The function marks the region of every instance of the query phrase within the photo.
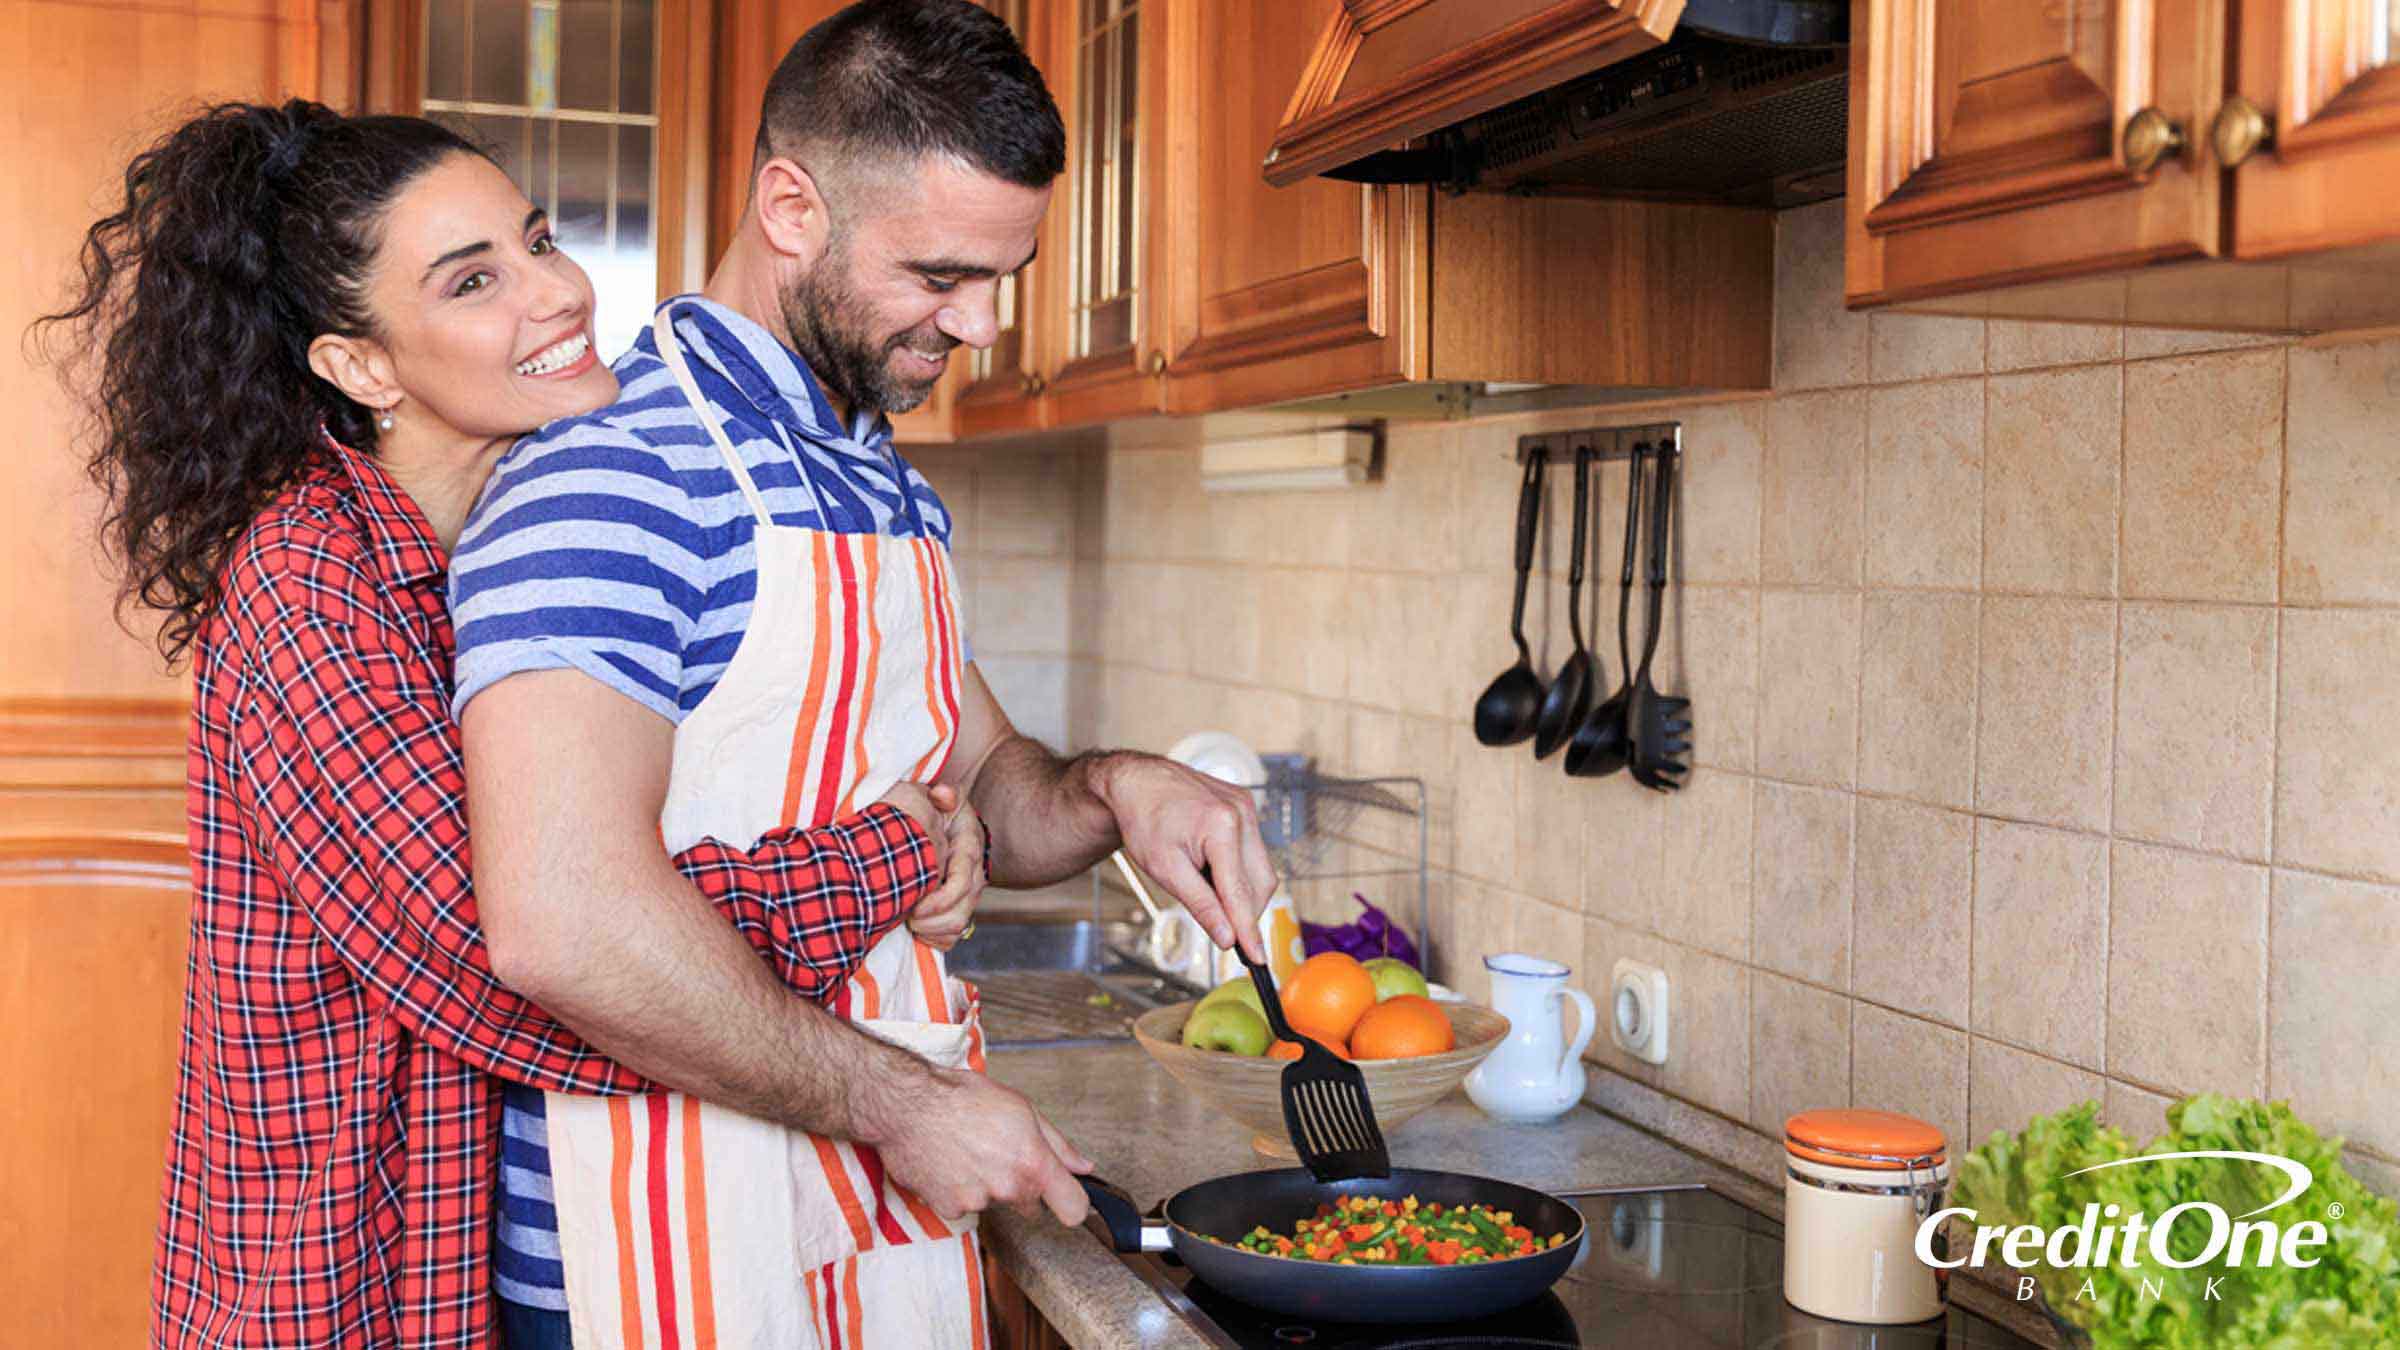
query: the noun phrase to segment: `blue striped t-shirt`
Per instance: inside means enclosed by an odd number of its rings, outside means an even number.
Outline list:
[[[465,526],[452,562],[451,601],[457,640],[455,710],[508,674],[571,667],[677,723],[709,694],[743,639],[755,591],[755,518],[732,473],[658,354],[648,328],[614,365],[622,389],[617,402],[592,414],[551,423],[503,456]],[[735,311],[693,295],[667,301],[694,376],[778,524],[839,532],[927,536],[949,543],[952,521],[930,485],[892,449],[888,421],[877,415],[842,424],[804,363],[765,329]],[[542,1093],[510,1083],[504,1091],[501,1205],[493,1272],[498,1296],[524,1306],[565,1309]]]

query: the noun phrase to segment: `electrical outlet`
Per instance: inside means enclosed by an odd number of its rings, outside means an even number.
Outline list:
[[[1611,983],[1609,1022],[1612,1039],[1619,1047],[1645,1062],[1662,1065],[1669,1055],[1669,983],[1664,969],[1628,959],[1620,959],[1614,965]]]

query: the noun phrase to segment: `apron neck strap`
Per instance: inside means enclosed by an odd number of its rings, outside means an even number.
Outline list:
[[[774,525],[761,493],[724,430],[721,417],[699,390],[680,341],[672,326],[670,308],[662,308],[654,318],[652,328],[659,353],[686,399],[697,415],[749,503],[761,528]]]

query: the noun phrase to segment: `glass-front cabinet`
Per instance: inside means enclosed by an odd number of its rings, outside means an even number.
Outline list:
[[[2234,256],[2258,260],[2387,241],[2395,234],[2388,187],[2400,174],[2400,0],[2236,0],[2233,92],[2205,130],[2217,160],[2236,173],[2232,205]]]
[[[1029,429],[1045,425],[1043,355],[1039,341],[1044,329],[1041,307],[1057,265],[1052,245],[1045,236],[1035,263],[999,281],[994,299],[998,330],[991,348],[966,352],[953,409],[953,433],[960,438]],[[1040,0],[979,0],[1009,26],[1046,75],[1053,66],[1044,43],[1049,21]],[[1052,216],[1061,208],[1054,192]],[[1052,232],[1046,218],[1044,234]]]

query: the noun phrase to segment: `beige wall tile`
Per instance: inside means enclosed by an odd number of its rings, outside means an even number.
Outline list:
[[[1563,772],[1562,755],[1536,761],[1527,745],[1508,750],[1516,777],[1516,857],[1515,890],[1580,914],[1586,867],[1586,828],[1595,815],[1594,803],[1603,784],[1590,780],[1569,779]]]
[[[1865,478],[1865,578],[1868,585],[1972,589],[1981,570],[1984,380],[1970,379],[1908,385],[1871,391],[1867,410],[1868,436]]]
[[[1846,793],[1763,782],[1757,785],[1751,928],[1753,959],[1762,966],[1833,988],[1848,988],[1853,878],[1853,797]]]
[[[1683,456],[1678,483],[1681,578],[1700,583],[1747,584],[1758,580],[1764,438],[1768,403],[1746,402],[1696,408],[1683,415]],[[1613,584],[1622,564],[1622,506],[1627,466],[1613,464],[1603,478],[1614,513],[1596,519],[1595,575]]]
[[[2121,427],[2120,369],[2112,365],[1998,377],[1989,380],[1984,458],[1983,584],[1996,589],[2099,596],[2115,593]]]
[[[1294,567],[1342,567],[1349,557],[1352,521],[1360,509],[1357,500],[1366,489],[1257,493],[1202,494],[1198,484],[1197,453],[1170,456],[1179,472],[1174,481],[1175,496],[1156,524],[1175,546],[1210,556]]]
[[[1427,692],[1426,653],[1428,634],[1452,630],[1450,604],[1456,592],[1438,578],[1409,574],[1353,573],[1344,580],[1350,648],[1345,664],[1347,698],[1354,703],[1429,716],[1445,712]],[[1507,612],[1505,605],[1486,628],[1493,638],[1474,649],[1472,665],[1479,670],[1488,658],[1490,669],[1482,678],[1487,682],[1517,659],[1506,632]],[[1262,624],[1261,646],[1283,639]]]
[[[2284,353],[2277,349],[2138,363],[2126,368],[2122,585],[2127,596],[2271,603],[2276,593],[2284,405]]]
[[[1690,763],[1746,770],[1755,764],[1758,699],[1759,591],[1750,587],[1684,586],[1671,593],[1652,679],[1658,688],[1693,700]],[[1598,696],[1603,699],[1624,676],[1617,662],[1613,630],[1615,593],[1608,593],[1608,627],[1595,634],[1600,669],[1612,685]]]
[[[2086,1101],[2100,1101],[2104,1083],[2099,1075],[1975,1036],[1970,1043],[1970,1139],[1979,1146],[1998,1130],[2021,1131],[2032,1118],[2064,1110]]]
[[[2167,1130],[2166,1110],[2176,1099],[2110,1078],[2104,1083],[2101,1117],[2103,1123],[2127,1134],[2138,1146],[2158,1137]]]
[[[1017,731],[1059,751],[1070,746],[1068,663],[1064,657],[985,657],[979,656],[976,665]]]
[[[2295,350],[2290,353],[2290,414],[2284,533],[2283,598],[2290,604],[2400,603],[2400,548],[2393,547],[2392,522],[2400,517],[2400,450],[2391,433],[2392,391],[2400,386],[2400,340]]]
[[[1781,397],[1769,407],[1762,475],[1761,577],[1770,584],[1858,585],[1862,574],[1863,494],[1867,396],[1863,389]]]
[[[1393,423],[1386,432],[1379,479],[1354,489],[1356,508],[1349,539],[1348,566],[1357,569],[1445,573],[1459,571],[1462,516],[1458,482],[1461,455],[1458,429]]]
[[[987,556],[973,562],[973,623],[971,634],[978,659],[986,656],[1065,655],[1070,648],[1069,605],[1072,564],[1063,559]]]
[[[1755,969],[1751,972],[1752,1056],[1748,1119],[1753,1128],[1779,1136],[1789,1116],[1803,1110],[1847,1106],[1851,1102],[1849,999]]]
[[[1958,808],[1973,806],[1980,601],[1972,594],[1873,592],[1864,597],[1861,653],[1859,784],[1865,789]]]
[[[1989,370],[1998,373],[2041,367],[2116,361],[2122,354],[2124,330],[2117,326],[1995,319],[1990,321],[1987,354]]]
[[[1437,978],[1471,1001],[1490,1004],[1490,979],[1482,961],[1487,956],[1513,950],[1517,909],[1510,892],[1462,877],[1454,879],[1451,886],[1452,903],[1437,917]]]
[[[1662,1079],[1665,1090],[1736,1119],[1747,1115],[1751,1064],[1750,971],[1739,964],[1677,944],[1664,942],[1661,964],[1669,979],[1669,1052]]]
[[[1856,780],[1861,611],[1863,602],[1857,593],[1766,591],[1760,601],[1760,669],[1775,674],[1762,682],[1756,759],[1761,774],[1832,786],[1848,787]]]
[[[2400,612],[2286,610],[2283,616],[2279,705],[2275,856],[2279,862],[2400,881],[2400,679]]]
[[[1517,759],[1526,752],[1523,746],[1494,748],[1476,742],[1470,725],[1463,721],[1453,724],[1453,760],[1457,776],[1457,802],[1454,857],[1457,870],[1486,884],[1512,881],[1516,873]]]
[[[1073,548],[1079,483],[1087,468],[1083,455],[1073,449],[993,453],[979,463],[973,528],[978,548],[985,553],[1056,557],[1067,555]]]
[[[1841,202],[1828,202],[1779,213],[1776,219],[1776,268],[1774,385],[1778,390],[1861,383],[1868,377],[1869,315],[1851,313],[1844,307],[1843,210]]]
[[[1986,325],[1983,319],[1915,314],[1887,311],[1870,314],[1870,379],[1880,384],[1967,374],[1981,374],[1985,368]]]
[[[1625,773],[1602,779],[1581,781],[1575,800],[1585,822],[1581,870],[1584,912],[1645,932],[1658,930],[1658,913],[1667,896],[1667,875],[1662,833],[1670,812],[1668,796],[1639,786]]]
[[[1547,903],[1539,898],[1520,894],[1515,897],[1516,910],[1510,950],[1546,958],[1571,967],[1570,983],[1589,992],[1594,984],[1582,966],[1584,947],[1584,920],[1581,914],[1569,908]]]
[[[1255,614],[1258,679],[1268,684],[1312,697],[1338,699],[1345,697],[1352,649],[1350,626],[1359,619],[1352,578],[1342,572],[1275,569],[1254,574],[1218,572],[1219,576],[1235,575],[1259,589],[1245,596],[1243,608]],[[1448,630],[1446,607],[1454,593],[1438,584],[1423,599],[1430,612],[1408,616],[1428,633]],[[1208,646],[1209,636],[1200,633],[1194,637],[1195,648]],[[1424,663],[1439,662],[1438,649],[1419,658]]]
[[[2289,339],[2263,334],[2166,328],[2128,327],[2125,331],[2125,356],[2130,361],[2155,357],[2183,355],[2198,352],[2287,344]]]
[[[2400,1089],[2400,982],[2393,978],[2393,954],[2400,951],[2400,889],[2278,869],[2273,884],[2268,1094],[2291,1099],[2294,1110],[2323,1133],[2344,1135],[2354,1144],[2400,1159],[2400,1116],[2393,1111]]]
[[[2103,1064],[2109,904],[2107,843],[2101,838],[1981,818],[1978,824],[1973,938],[1972,1029],[2096,1071]]]
[[[1580,960],[1568,962],[1575,968],[1570,982],[1594,999],[1600,1019],[1583,1057],[1653,1087],[1663,1086],[1665,1068],[1639,1059],[1617,1046],[1609,1031],[1610,1004],[1609,989],[1615,963],[1622,958],[1662,967],[1665,944],[1653,936],[1603,919],[1586,916],[1583,925],[1583,943]],[[1670,1010],[1669,1031],[1673,1037],[1676,1010]]]
[[[1616,799],[1657,819],[1663,863],[1652,909],[1656,931],[1671,940],[1737,960],[1748,960],[1751,952],[1751,911],[1756,781],[1743,775],[1700,769],[1690,776],[1682,790],[1670,798],[1645,790],[1619,791]],[[1592,828],[1596,839],[1604,828],[1597,820]],[[1600,908],[1602,892],[1594,890],[1594,905]],[[1633,922],[1630,912],[1620,921]]]
[[[1977,807],[1986,812],[2093,830],[2108,828],[2111,798],[2111,744],[2115,682],[2116,606],[2107,602],[1987,597],[1982,603],[1977,731]]]
[[[1852,992],[1909,1013],[1964,1027],[1969,1019],[1970,951],[1974,888],[1974,819],[1969,816],[1901,802],[1863,797],[1857,803],[1857,861]]]
[[[2114,786],[2114,827],[2116,834],[2262,860],[2266,857],[2274,784],[2275,610],[2127,604],[2122,608]]]
[[[1352,679],[1357,680],[1359,662],[1367,660],[1403,668],[1385,675],[1403,706],[1423,717],[1466,718],[1491,681],[1518,658],[1508,628],[1514,576],[1497,573],[1468,573],[1420,579],[1417,593],[1434,608],[1415,629],[1385,637],[1382,645],[1352,649]],[[1538,674],[1547,677],[1565,653],[1567,640],[1561,624],[1555,654],[1545,649],[1547,637],[1534,596],[1528,596],[1526,630]],[[1374,622],[1396,630],[1407,625],[1369,617],[1362,608],[1353,617],[1353,632]],[[1354,603],[1362,604],[1368,575],[1354,577]]]
[[[1261,683],[1262,632],[1271,625],[1284,632],[1285,616],[1272,612],[1279,578],[1296,575],[1234,565],[1214,565],[1187,569],[1189,609],[1179,614],[1161,609],[1150,611],[1136,627],[1149,628],[1178,623],[1187,630],[1184,640],[1195,673],[1233,683]],[[1346,634],[1336,627],[1310,625],[1299,637],[1303,659],[1311,652],[1337,663],[1346,658]],[[1288,650],[1278,653],[1287,661],[1294,659]],[[1337,685],[1331,692],[1337,697],[1344,691]]]
[[[1960,1031],[1860,1002],[1852,1004],[1852,1050],[1853,1098],[1858,1106],[1907,1114],[1937,1126],[1954,1147],[1964,1142],[1968,1119],[1968,1036]]]
[[[2112,849],[2108,943],[2108,1072],[2182,1093],[2205,1090],[2255,1097],[2265,1089],[2265,1020],[2268,882],[2267,868],[2145,845],[2118,843]]]

